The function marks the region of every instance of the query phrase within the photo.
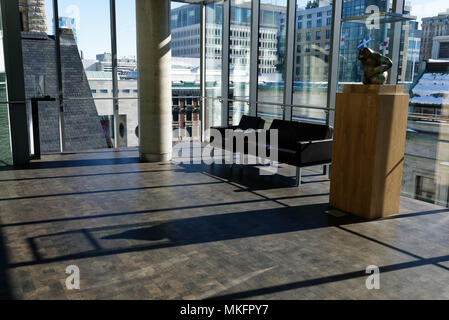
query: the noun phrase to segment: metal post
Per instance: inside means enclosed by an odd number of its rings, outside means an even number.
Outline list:
[[[338,84],[338,70],[339,56],[341,36],[341,28],[342,6],[343,0],[333,0],[332,13],[331,35],[330,48],[331,48],[329,56],[328,81],[327,108],[335,108],[336,95]],[[334,121],[334,113],[330,110],[326,115],[326,124],[333,125]]]
[[[34,150],[32,158],[33,160],[37,160],[41,159],[40,138],[39,114],[39,106],[38,108],[39,101],[56,101],[56,99],[49,96],[44,96],[46,97],[35,97],[31,98],[31,112],[32,116],[33,136],[33,140]]]
[[[34,146],[33,159],[39,160],[41,158],[40,143],[40,131],[39,124],[38,105],[38,101],[36,98],[32,98],[31,101],[32,114],[33,136],[33,144]]]
[[[114,147],[118,149],[119,123],[119,113],[118,90],[118,79],[117,56],[117,43],[116,20],[116,0],[110,0],[110,17],[111,39],[111,47],[112,69],[112,88],[113,100],[114,134]]]
[[[390,43],[392,44],[391,49],[391,58],[393,65],[389,73],[388,82],[391,84],[396,84],[398,77],[398,72],[400,56],[400,42],[402,30],[402,22],[399,21],[391,24],[391,36]],[[404,7],[404,0],[393,0],[392,5],[392,12],[395,13],[402,14]]]
[[[250,88],[249,93],[249,101],[257,101],[258,97],[258,57],[259,35],[260,6],[260,0],[253,0],[251,10],[251,34],[250,67],[250,80],[249,84]],[[257,116],[257,103],[250,103],[250,116]]]
[[[294,62],[295,33],[296,7],[296,0],[288,0],[287,10],[286,31],[286,49],[284,65],[284,104],[292,105],[293,93],[293,84]],[[283,119],[286,120],[292,120],[292,107],[290,106],[284,106]]]
[[[1,10],[3,25],[3,35],[4,57],[8,95],[8,101],[18,101],[8,106],[9,115],[12,159],[14,165],[24,165],[29,163],[29,153],[28,126],[25,99],[25,92],[24,73],[22,57],[22,42],[20,30],[19,7],[18,0],[10,0],[6,1],[1,1]]]
[[[204,143],[204,135],[206,116],[206,110],[207,100],[205,99],[206,95],[206,79],[205,75],[206,61],[205,62],[206,56],[206,20],[205,22],[206,16],[206,7],[204,3],[201,3],[200,6],[200,97],[199,104],[201,126],[200,131],[200,141]]]
[[[66,148],[65,143],[65,133],[64,110],[64,104],[63,85],[62,66],[61,55],[60,38],[59,17],[58,0],[53,0],[54,22],[55,45],[56,49],[56,60],[57,78],[58,84],[59,118],[60,140],[60,151],[64,152]]]
[[[223,101],[222,100],[221,117],[221,123],[223,126],[228,125],[229,119],[229,70],[230,34],[230,0],[223,0],[223,11],[222,34],[222,69],[221,86],[222,90],[221,94]]]

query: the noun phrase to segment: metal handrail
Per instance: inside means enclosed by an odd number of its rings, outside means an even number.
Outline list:
[[[441,117],[435,117],[422,115],[410,114],[409,113],[408,118],[425,119],[430,120],[445,121],[449,121],[449,118]]]
[[[233,99],[221,97],[202,97],[200,98],[204,100],[209,99],[214,100],[218,100],[222,102],[226,100],[229,102],[243,102],[248,104],[271,105],[279,106],[282,108],[288,107],[297,108],[315,109],[319,110],[323,110],[326,112],[334,111],[336,109],[334,108],[322,107],[314,105],[300,105],[288,104],[272,102],[259,101],[243,100],[237,99]]]
[[[285,107],[300,108],[313,109],[322,110],[327,113],[331,111],[335,111],[335,108],[322,107],[311,105],[297,105],[280,103],[272,102],[259,101],[255,101],[240,99],[233,99],[221,97],[190,96],[176,96],[172,99],[184,99],[217,100],[221,102],[226,100],[229,102],[241,102],[249,104],[259,104],[280,106],[283,110]],[[115,98],[111,97],[97,98],[78,98],[75,97],[71,98],[64,98],[63,101],[72,101],[95,100],[139,100],[139,97],[119,97]],[[413,114],[409,114],[408,118],[418,119],[422,119],[438,121],[449,121],[449,117],[437,117],[425,115]],[[28,98],[26,101],[0,101],[0,104],[24,104],[30,101]]]

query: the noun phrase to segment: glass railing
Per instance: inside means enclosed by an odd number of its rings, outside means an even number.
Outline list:
[[[449,207],[449,116],[442,112],[429,112],[429,110],[413,110],[408,116],[403,175],[402,195],[413,198]],[[173,96],[172,112],[173,116],[173,142],[186,140],[203,141],[208,139],[204,135],[204,131],[213,125],[206,120],[201,126],[202,105],[208,105],[212,104],[220,105],[226,101],[220,97],[180,96]],[[335,109],[333,108],[311,105],[293,105],[264,101],[252,101],[243,97],[243,99],[227,99],[229,106],[257,104],[258,108],[258,115],[264,118],[269,125],[273,119],[282,119],[286,107],[292,108],[292,120],[323,123],[326,116]],[[124,127],[119,132],[124,143],[119,147],[138,147],[138,129],[137,122],[138,98],[124,98],[118,98],[119,104],[123,106],[126,101],[131,112],[123,113],[126,108],[120,109],[120,123],[124,120]],[[93,123],[97,124],[96,131],[100,130],[102,142],[97,148],[112,147],[115,136],[112,114],[103,114],[99,113],[91,117]],[[56,134],[55,139],[59,139],[59,132],[54,133],[55,129],[48,129],[48,124],[54,122],[53,126],[58,124],[58,115],[53,113],[53,120],[49,119],[41,128],[41,151],[46,152],[45,140],[48,135]],[[64,105],[66,106],[76,101],[88,100],[96,104],[103,103],[112,103],[112,98],[64,98]],[[294,117],[295,113],[304,112],[320,113],[322,117]],[[82,124],[70,123],[65,120],[66,132],[71,125],[72,130],[76,130],[76,126]],[[231,111],[229,119],[230,124],[235,117],[235,111]],[[56,104],[49,109],[57,111],[58,102],[45,102]],[[80,108],[71,112],[84,112]],[[30,131],[30,143],[33,139],[31,129]],[[0,101],[0,104],[8,104],[8,101]],[[247,110],[240,114],[248,114]],[[29,120],[33,119],[30,113]]]
[[[449,207],[449,116],[445,110],[439,111],[419,110],[419,112],[409,112],[408,116],[402,187],[401,195],[444,206]],[[257,104],[258,115],[266,120],[266,127],[269,127],[273,119],[282,119],[286,107],[292,108],[292,121],[302,121],[324,123],[327,115],[335,109],[313,105],[291,105],[266,101],[251,101],[247,99],[227,99],[230,105],[236,102],[250,104]],[[205,98],[218,100],[222,102],[223,98]],[[301,113],[305,116],[295,116]]]

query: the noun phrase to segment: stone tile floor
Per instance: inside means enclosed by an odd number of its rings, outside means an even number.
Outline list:
[[[139,163],[137,149],[127,149],[117,153],[111,150],[47,155],[27,169],[0,170],[0,295],[4,298],[29,299],[195,299],[218,298],[261,299],[449,299],[449,209],[402,197],[400,215],[369,222],[328,209],[329,180],[320,173],[320,168],[305,170],[301,187],[294,187],[295,168],[281,164],[277,175],[261,176],[255,166],[188,165],[169,163]],[[366,277],[365,268],[369,265],[380,266],[380,290],[368,290],[365,285]],[[67,290],[65,283],[69,264],[80,268],[80,290]]]

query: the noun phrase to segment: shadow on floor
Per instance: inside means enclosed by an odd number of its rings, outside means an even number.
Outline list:
[[[186,172],[197,172],[208,175],[212,177],[228,180],[228,181],[245,187],[244,191],[252,191],[291,187],[295,187],[296,179],[294,175],[294,167],[289,168],[290,172],[293,176],[285,175],[288,171],[284,169],[289,166],[284,164],[280,164],[278,171],[273,174],[266,175],[262,175],[260,170],[261,166],[257,165],[245,165],[241,166],[237,165],[215,164],[210,165],[202,164],[180,164],[179,166]],[[326,176],[310,170],[310,168],[306,168],[302,177],[302,185],[311,184],[317,187],[317,191],[323,191],[323,182],[329,182]]]
[[[340,218],[335,217],[326,213],[329,206],[325,203],[292,207],[287,207],[250,211],[245,211],[223,214],[217,214],[166,221],[157,221],[127,225],[122,225],[75,230],[45,235],[40,237],[29,238],[30,249],[35,257],[34,261],[23,262],[9,265],[9,267],[15,267],[63,261],[68,260],[111,255],[129,252],[138,252],[156,249],[253,237],[272,235],[290,232],[342,225],[365,221],[360,218],[348,215]],[[78,244],[76,252],[67,254],[66,242]],[[56,250],[62,254],[58,256],[45,259],[45,252]],[[61,249],[57,244],[61,242]],[[140,240],[137,244],[134,240]]]
[[[75,167],[98,166],[116,165],[125,164],[135,164],[140,162],[138,157],[119,157],[117,158],[89,159],[77,160],[46,161],[40,161],[32,162],[25,166],[20,166],[0,167],[0,171],[15,170],[26,170],[45,169],[68,168]]]
[[[8,259],[1,228],[0,229],[0,300],[7,300],[12,299],[12,297],[11,288],[9,283],[7,271],[8,265]]]

